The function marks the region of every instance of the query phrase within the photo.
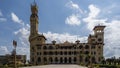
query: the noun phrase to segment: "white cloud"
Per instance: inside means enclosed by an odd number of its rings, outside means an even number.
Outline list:
[[[20,24],[24,25],[24,22],[21,20],[19,18],[16,14],[12,12],[11,15],[13,21]]]
[[[80,17],[81,15],[79,14],[83,14],[83,12],[81,8],[80,8],[78,4],[74,3],[72,2],[74,1],[70,1],[65,5],[70,8],[74,11],[74,13],[67,17],[65,21],[66,24],[71,25],[80,25],[81,23]]]
[[[0,9],[0,16],[4,16],[3,15],[1,11]]]
[[[96,7],[96,6],[92,4],[88,6],[90,7],[89,8],[90,12],[89,12],[87,17],[82,19],[84,20],[83,21],[87,23],[87,28],[91,31],[95,25],[102,24],[108,27],[105,28],[105,41],[104,52],[104,56],[107,57],[105,58],[114,56],[119,57],[120,55],[119,51],[120,53],[120,46],[119,43],[120,45],[119,39],[120,41],[120,29],[119,31],[120,27],[120,23],[119,25],[120,21],[120,20],[116,20],[112,19],[112,20],[108,22],[108,21],[107,17],[106,19],[100,19],[99,16],[101,13],[102,12],[105,10],[100,10],[102,9]],[[106,9],[105,11],[107,11]]]
[[[29,47],[17,47],[16,51],[17,49],[17,54],[22,55],[27,55],[27,59],[30,59],[29,55],[30,57],[30,51]]]
[[[80,25],[81,21],[80,22],[80,17],[78,15],[72,14],[72,15],[66,18],[65,23],[71,25]]]
[[[17,54],[22,54],[27,55],[27,59],[29,59],[30,54],[29,56],[30,52],[29,54],[29,42],[28,39],[30,30],[29,32],[29,30],[30,26],[27,24],[25,25],[18,30],[16,31],[14,31],[14,33],[18,39],[19,40],[17,40],[20,46],[17,47]]]
[[[6,46],[0,46],[0,55],[2,55],[9,54],[10,53],[7,48]]]
[[[30,26],[27,24],[21,28],[17,31],[14,32],[15,35],[18,36],[19,40],[20,40],[22,45],[29,45],[28,40],[30,30],[29,32],[29,30]]]
[[[8,20],[7,19],[2,17],[3,15],[0,9],[0,22],[4,22]]]
[[[4,22],[8,20],[5,18],[0,18],[0,22]]]
[[[90,7],[88,7],[90,11],[89,16],[89,18],[96,18],[96,17],[100,12],[101,10],[94,5],[92,4],[90,5],[88,6]]]
[[[78,4],[74,3],[72,2],[74,1],[70,1],[65,5],[68,7],[78,12],[83,13],[82,9],[80,8]]]
[[[90,5],[88,6],[90,7],[88,7],[90,11],[88,15],[88,17],[84,18],[83,19],[84,22],[86,22],[89,30],[92,31],[93,27],[99,24],[106,24],[104,23],[108,20],[106,19],[97,19],[98,16],[101,10],[94,5],[92,4]]]
[[[105,51],[105,56],[109,57],[110,56],[114,56],[119,57],[120,55],[120,53],[117,52],[120,52],[120,47],[119,43],[120,45],[119,39],[120,41],[120,29],[119,31],[120,27],[120,23],[119,25],[120,21],[120,20],[114,20],[109,23],[106,23],[107,26],[105,30],[105,41],[106,45],[105,43],[105,49],[108,49],[106,50]]]
[[[47,43],[48,41],[49,43],[54,40],[58,41],[56,42],[58,43],[62,43],[66,41],[68,41],[72,43],[73,43],[78,39],[82,42],[86,42],[87,41],[87,37],[81,37],[77,35],[72,35],[68,33],[61,34],[57,33],[47,32],[48,33],[43,33],[47,39]]]

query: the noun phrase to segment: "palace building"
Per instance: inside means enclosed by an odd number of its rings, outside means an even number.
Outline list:
[[[96,63],[100,63],[104,57],[103,54],[104,38],[104,30],[105,26],[101,25],[98,25],[94,27],[93,32],[94,30],[94,35],[89,34],[88,39],[87,43],[82,43],[78,40],[75,40],[75,43],[72,43],[67,41],[63,43],[56,43],[56,41],[54,40],[50,43],[46,43],[47,38],[42,34],[39,34],[38,31],[38,23],[39,25],[38,18],[38,7],[35,2],[31,5],[31,9],[30,24],[30,34],[29,38],[30,46],[30,60],[31,64],[36,65],[53,64],[81,64]]]

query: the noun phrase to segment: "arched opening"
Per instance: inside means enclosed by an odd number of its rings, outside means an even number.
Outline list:
[[[80,44],[79,49],[82,49],[84,47],[81,45]]]
[[[89,51],[85,51],[85,54],[88,55],[89,53]]]
[[[87,62],[88,64],[89,59],[87,56],[85,59],[86,64]]]
[[[65,57],[64,60],[65,63],[67,63],[67,57]]]
[[[60,58],[60,64],[64,63],[63,62],[63,58],[61,56]]]
[[[53,61],[52,57],[50,57],[49,60],[50,63],[54,62]]]
[[[95,58],[96,57],[92,57],[92,63],[96,63]]]
[[[55,63],[58,63],[58,59],[59,58],[55,57]]]
[[[41,62],[41,58],[39,56],[37,60],[38,60],[38,64],[39,63]]]
[[[53,51],[52,53],[50,50],[49,55],[53,55]]]
[[[47,62],[47,58],[45,56],[44,58],[44,62]]]
[[[86,44],[85,49],[89,49],[89,46],[87,45]]]
[[[51,50],[54,49],[53,46],[49,46],[50,51]]]
[[[70,56],[69,59],[69,63],[72,63],[72,60]]]
[[[79,59],[80,61],[81,62],[82,62],[82,58],[83,59],[81,55]]]
[[[63,55],[63,52],[61,50],[60,55]]]
[[[43,49],[46,50],[47,48],[47,46],[43,46]]]
[[[77,58],[75,56],[73,60],[74,60],[74,63],[76,63]]]
[[[95,49],[95,45],[92,45],[91,48],[94,49]]]
[[[33,57],[31,61],[34,62],[34,58]]]

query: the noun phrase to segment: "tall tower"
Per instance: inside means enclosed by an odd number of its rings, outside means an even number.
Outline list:
[[[97,39],[97,42],[100,43],[104,44],[104,30],[105,26],[99,25],[97,26],[95,26],[93,30],[94,30],[95,35]]]
[[[44,35],[43,34],[39,34],[38,31],[38,23],[39,25],[38,20],[38,8],[35,1],[33,2],[35,3],[31,4],[31,9],[30,22],[30,34],[29,38],[30,46],[30,60],[31,64],[35,65],[38,64],[37,62],[39,58],[37,55],[39,54],[37,54],[38,50],[37,52],[38,47],[39,47],[44,44],[45,44],[46,39]]]
[[[95,26],[93,30],[94,30],[94,34],[96,38],[97,45],[95,46],[97,47],[96,50],[96,58],[97,62],[101,62],[103,59],[103,54],[104,40],[104,30],[105,26],[99,25],[97,26]]]
[[[37,35],[38,33],[38,8],[35,2],[31,5],[31,10],[30,23],[30,37],[33,37]]]

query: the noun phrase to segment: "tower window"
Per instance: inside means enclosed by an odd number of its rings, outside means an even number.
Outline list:
[[[54,49],[53,46],[49,46],[49,49]]]
[[[85,49],[89,49],[89,46],[87,45],[86,44]]]
[[[39,41],[43,40],[41,38],[37,38],[38,42]]]
[[[84,47],[81,45],[78,47],[81,49]]]
[[[42,48],[46,50],[47,48],[47,46],[45,46]]]
[[[95,49],[95,45],[91,45],[93,46],[90,48]]]
[[[101,37],[100,39],[99,37],[98,41],[102,41]]]

